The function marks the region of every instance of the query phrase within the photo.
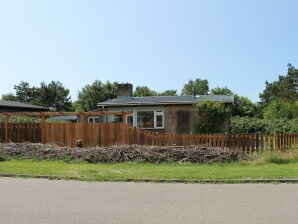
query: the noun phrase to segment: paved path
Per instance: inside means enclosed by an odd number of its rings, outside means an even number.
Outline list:
[[[183,223],[187,224],[196,223],[219,223],[223,224],[242,223],[268,223],[272,224],[276,223],[291,224],[298,223],[298,184],[247,184],[229,185],[221,184],[217,185],[203,184],[165,184],[143,183],[104,183],[47,180],[41,179],[28,179],[0,178],[0,224],[56,224],[99,223],[108,224],[112,223],[143,224],[157,223],[168,224]]]

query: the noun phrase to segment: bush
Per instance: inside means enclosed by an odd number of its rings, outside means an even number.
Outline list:
[[[196,120],[195,129],[196,133],[217,133],[222,132],[222,127],[225,121],[230,117],[232,108],[228,106],[221,102],[205,101],[201,102],[197,102],[195,106],[195,110]]]
[[[244,117],[240,117],[236,116],[231,119],[230,130],[231,133],[263,133],[267,134],[280,133],[294,133],[298,132],[298,119],[290,119],[292,120],[284,119],[276,119],[268,120],[256,118]]]
[[[22,116],[11,116],[9,119],[9,123],[39,123],[40,121],[40,119],[32,117]],[[0,116],[0,123],[4,123],[5,120],[3,116]]]
[[[6,156],[5,156],[1,154],[0,155],[0,162],[6,161]]]
[[[264,110],[264,119],[270,120],[273,119],[279,119],[283,118],[288,119],[294,119],[298,117],[298,101],[294,102],[278,100],[273,100],[273,101],[269,103],[269,104]]]

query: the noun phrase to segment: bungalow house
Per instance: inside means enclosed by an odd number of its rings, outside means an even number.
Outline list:
[[[0,113],[5,112],[38,112],[49,111],[49,108],[35,105],[25,103],[16,101],[12,101],[0,100]]]
[[[118,84],[117,91],[117,98],[99,103],[98,106],[103,110],[113,112],[119,112],[124,111],[129,113],[126,116],[126,123],[134,127],[165,133],[194,133],[194,125],[195,120],[194,111],[194,106],[196,102],[203,101],[219,101],[228,104],[234,104],[234,95],[210,95],[188,96],[159,96],[137,97],[133,97],[132,92],[132,84],[126,84]],[[122,115],[112,115],[107,119],[111,122],[118,122],[122,120]],[[222,132],[228,132],[229,128],[229,120],[223,123]]]

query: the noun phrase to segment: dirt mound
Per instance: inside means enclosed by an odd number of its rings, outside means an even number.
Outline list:
[[[60,147],[56,145],[35,143],[8,143],[0,145],[0,154],[10,156],[15,156],[26,159],[33,159],[44,160],[48,159],[53,160],[81,160],[94,163],[115,163],[129,161],[152,162],[156,163],[165,162],[187,162],[202,163],[206,162],[208,163],[230,161],[234,161],[243,156],[241,152],[227,150],[202,146],[165,146],[161,147],[157,146],[131,145],[115,145],[107,147],[74,148]]]

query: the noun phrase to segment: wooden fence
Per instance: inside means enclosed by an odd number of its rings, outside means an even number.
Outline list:
[[[0,123],[0,142],[36,142],[56,144],[62,146],[67,146],[74,147],[76,140],[81,140],[84,147],[101,146],[106,146],[114,144],[129,144],[152,145],[160,146],[169,145],[179,145],[183,146],[190,145],[207,145],[212,147],[238,149],[245,150],[274,149],[285,149],[290,147],[295,144],[298,144],[298,133],[274,134],[270,135],[266,134],[166,134],[141,130],[128,126],[124,123],[86,123],[82,122],[76,123],[7,123]]]
[[[165,134],[146,131],[129,127],[128,126],[126,136],[126,142],[129,144],[154,145],[162,146],[167,145],[180,145],[184,146],[191,145],[207,145],[211,147],[226,148],[246,150],[251,150],[270,149],[272,150],[289,148],[293,145],[298,144],[298,133],[269,134]]]

